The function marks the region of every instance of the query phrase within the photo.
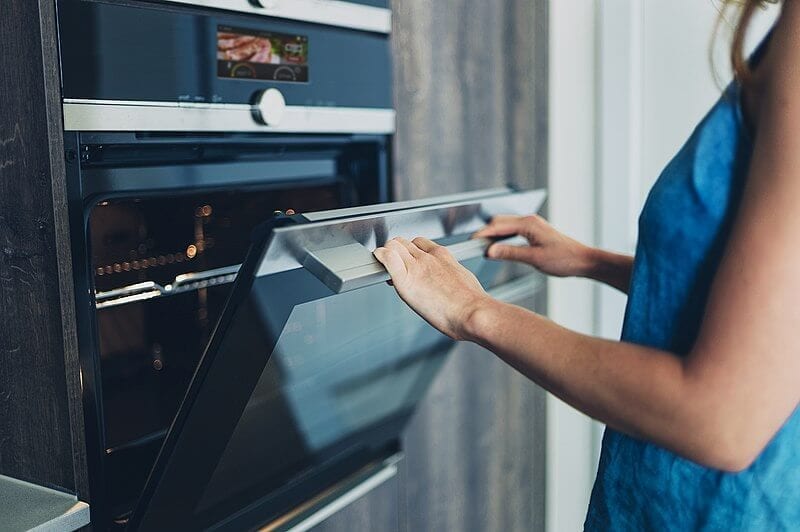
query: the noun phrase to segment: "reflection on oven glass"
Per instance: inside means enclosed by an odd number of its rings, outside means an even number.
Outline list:
[[[181,275],[207,272],[240,264],[245,257],[253,228],[270,217],[275,210],[292,208],[305,212],[348,206],[341,183],[335,181],[277,190],[253,190],[165,197],[124,199],[102,202],[92,210],[89,224],[95,287],[98,295],[148,282],[166,287]],[[233,275],[226,275],[182,293],[142,300],[134,297],[98,301],[98,342],[102,367],[106,441],[112,449],[166,430],[174,416],[230,291]]]
[[[275,488],[332,452],[342,452],[342,443],[358,433],[360,446],[371,440],[370,434],[379,430],[381,423],[398,416],[408,416],[436,373],[451,343],[448,339],[429,326],[402,302],[391,287],[381,284],[299,305],[293,309],[262,375],[213,475],[198,509],[202,511],[238,492],[244,492],[255,486]],[[467,264],[488,288],[503,267],[499,263],[476,259]],[[265,315],[260,322],[269,322]]]
[[[271,216],[274,211],[292,208],[301,213],[350,206],[351,201],[344,201],[345,191],[339,181],[280,190],[248,191],[143,199],[129,199],[103,202],[93,209],[90,218],[92,262],[97,292],[103,292],[148,281],[164,285],[171,283],[178,275],[205,271],[241,263],[249,246],[251,229]]]
[[[105,425],[107,446],[113,448],[164,430],[168,427],[174,416],[229,293],[230,285],[223,285],[189,292],[167,298],[155,299],[107,308],[100,311],[97,316],[103,377],[103,396],[106,415]]]

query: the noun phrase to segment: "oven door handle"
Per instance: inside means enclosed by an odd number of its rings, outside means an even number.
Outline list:
[[[335,293],[342,293],[389,281],[390,277],[383,265],[374,257],[373,252],[359,242],[340,246],[306,252],[302,265]],[[457,261],[461,262],[484,256],[489,246],[498,240],[485,238],[477,238],[445,246]],[[526,243],[522,237],[513,237],[504,241],[510,244]]]

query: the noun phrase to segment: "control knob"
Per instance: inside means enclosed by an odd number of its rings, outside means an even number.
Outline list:
[[[286,109],[286,102],[283,95],[278,89],[270,88],[257,93],[255,100],[254,113],[255,119],[262,124],[269,126],[278,126],[282,120]]]

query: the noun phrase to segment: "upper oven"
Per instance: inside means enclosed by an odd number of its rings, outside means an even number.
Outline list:
[[[370,250],[395,236],[426,236],[448,245],[496,296],[512,301],[529,295],[536,285],[528,269],[484,260],[485,243],[468,239],[493,213],[531,213],[543,202],[543,193],[500,189],[407,203],[392,203],[392,137],[395,127],[389,47],[391,13],[385,0],[171,0],[58,0],[69,210],[93,528],[157,529],[303,529],[396,472],[401,431],[453,344],[425,324],[400,302]]]
[[[267,0],[143,1],[59,0],[59,11],[65,128],[84,131],[250,131],[280,133],[339,133],[392,134],[394,127],[389,50],[390,12],[382,1],[345,2],[333,0]]]

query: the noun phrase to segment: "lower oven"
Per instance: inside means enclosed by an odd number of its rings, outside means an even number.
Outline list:
[[[389,199],[388,148],[386,136],[292,136],[95,133],[68,133],[66,137],[83,380],[85,395],[93,522],[101,530],[115,523],[123,525],[141,493],[157,455],[230,294],[237,273],[252,242],[253,228],[278,213],[323,211],[384,202]]]
[[[486,241],[469,239],[493,214],[535,212],[545,193],[499,189],[403,203],[388,203],[387,137],[378,136],[295,137],[231,135],[214,136],[75,133],[67,135],[69,192],[93,527],[99,530],[245,529],[302,530],[396,472],[402,431],[444,361],[453,342],[431,328],[401,302],[371,251],[392,237],[426,236],[443,244],[478,277],[493,296],[512,302],[528,298],[537,290],[537,276],[528,268],[484,259]]]

